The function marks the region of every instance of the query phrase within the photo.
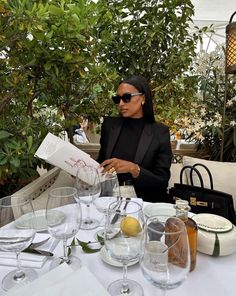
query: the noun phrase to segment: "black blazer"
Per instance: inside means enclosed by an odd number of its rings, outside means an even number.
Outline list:
[[[170,175],[170,169],[172,156],[170,140],[169,128],[163,124],[159,123],[145,123],[139,142],[134,159],[134,163],[137,163],[140,167],[140,174],[138,178],[134,178],[134,186],[137,196],[142,198],[146,201],[154,202],[163,201],[167,201],[167,188]],[[97,161],[100,163],[107,159],[111,158],[112,153],[123,124],[124,118],[120,117],[114,118],[110,117],[106,117],[102,125],[100,142],[101,146]]]

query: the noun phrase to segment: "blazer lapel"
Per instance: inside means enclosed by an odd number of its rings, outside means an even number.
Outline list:
[[[145,125],[143,129],[143,131],[141,135],[136,153],[134,160],[134,162],[139,164],[141,163],[148,148],[151,142],[153,136],[152,129],[152,125],[149,123],[145,123]]]
[[[108,144],[106,152],[106,159],[111,157],[112,152],[118,137],[120,133],[121,128],[123,123],[123,121],[120,117],[119,120],[115,121],[112,126],[110,130],[110,132]]]

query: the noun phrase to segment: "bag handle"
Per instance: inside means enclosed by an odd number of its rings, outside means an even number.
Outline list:
[[[199,163],[197,163],[195,164],[191,167],[196,168],[196,166],[200,166],[204,168],[207,172],[209,177],[210,183],[210,189],[213,190],[213,178],[211,173],[209,169],[206,165]],[[193,170],[190,171],[190,176],[191,184],[193,183],[192,174],[193,174]]]
[[[183,175],[184,171],[188,168],[190,169],[190,179],[192,187],[193,185],[192,171],[196,172],[196,173],[198,176],[200,181],[201,187],[202,188],[204,188],[203,178],[202,177],[199,171],[199,169],[198,171],[195,167],[188,165],[184,166],[181,170],[180,175],[180,183],[183,184]]]

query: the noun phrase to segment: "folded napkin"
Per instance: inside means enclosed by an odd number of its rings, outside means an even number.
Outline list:
[[[36,254],[26,253],[22,252],[20,255],[21,263],[22,267],[42,268],[48,257]],[[0,265],[15,266],[16,266],[16,254],[12,252],[0,252]],[[38,249],[40,249],[52,252],[55,248],[59,241],[51,237],[50,238],[50,239],[45,243],[38,247]],[[39,233],[37,233],[35,237],[34,242],[39,242],[49,237],[49,234]]]
[[[91,272],[90,272],[86,266],[84,266],[74,272],[67,264],[63,263],[56,268],[50,271],[27,285],[10,290],[4,295],[9,296],[61,296],[75,295],[90,296],[108,296],[110,295]]]

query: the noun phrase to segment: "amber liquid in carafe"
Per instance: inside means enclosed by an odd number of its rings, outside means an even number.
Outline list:
[[[182,200],[176,200],[175,209],[176,207],[176,216],[182,220],[185,224],[187,231],[189,241],[190,253],[191,264],[190,265],[190,271],[193,271],[196,265],[197,247],[197,240],[198,228],[196,222],[192,219],[188,217],[188,213],[190,208],[188,204],[188,201]]]

